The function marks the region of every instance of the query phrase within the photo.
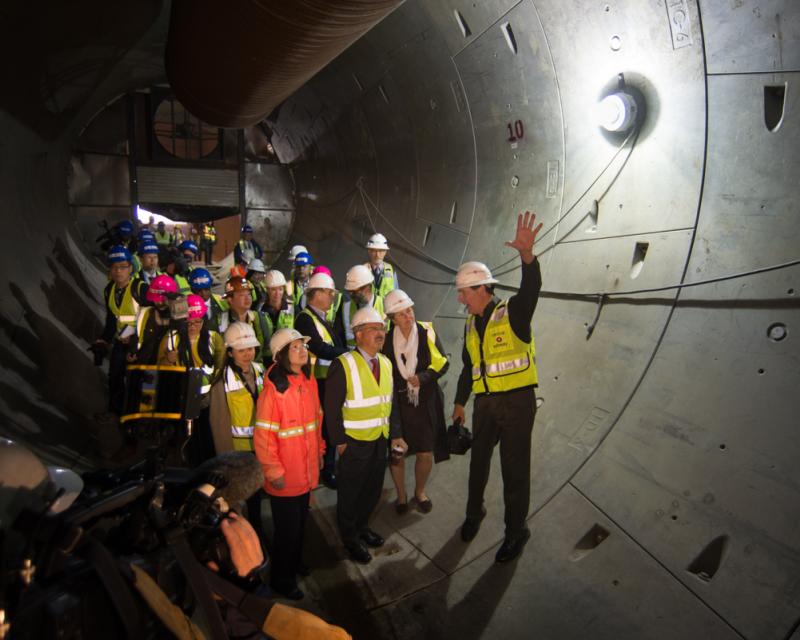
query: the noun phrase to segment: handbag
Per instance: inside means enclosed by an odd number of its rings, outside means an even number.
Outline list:
[[[465,427],[462,423],[452,423],[447,430],[447,435],[450,453],[458,455],[463,455],[467,453],[471,447],[472,441],[472,434],[470,430]]]

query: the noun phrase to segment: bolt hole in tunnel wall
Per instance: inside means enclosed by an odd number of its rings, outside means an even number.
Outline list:
[[[2,100],[2,193],[19,242],[1,256],[3,333],[2,408],[17,433],[32,435],[55,455],[88,449],[86,387],[102,384],[84,349],[99,320],[101,273],[91,265],[67,221],[130,214],[134,204],[235,207],[253,217],[284,219],[287,240],[304,244],[338,276],[364,259],[364,242],[375,230],[387,235],[402,287],[415,299],[418,318],[433,321],[454,365],[442,383],[451,403],[465,318],[451,287],[453,271],[466,259],[483,260],[499,275],[506,294],[518,284],[517,260],[506,247],[518,210],[532,209],[544,224],[538,248],[545,286],[534,319],[540,380],[533,448],[531,546],[513,571],[492,571],[490,550],[502,539],[502,486],[495,466],[486,495],[490,512],[474,545],[446,544],[463,517],[467,462],[457,459],[435,469],[435,518],[410,519],[399,532],[420,562],[405,574],[384,557],[357,607],[379,630],[363,637],[418,636],[421,629],[433,637],[531,637],[531,624],[546,638],[797,638],[800,512],[798,318],[798,177],[800,173],[799,4],[785,1],[621,0],[601,4],[574,0],[409,0],[324,68],[309,69],[305,84],[246,124],[242,135],[222,131],[222,144],[188,166],[184,159],[153,159],[146,126],[130,136],[128,121],[153,113],[146,100],[161,87],[168,19],[138,45],[157,3],[119,4],[106,21],[55,6],[6,28],[5,44],[28,52],[36,62],[11,70]],[[220,56],[216,46],[273,44],[275,38],[214,38],[222,22],[205,21],[208,47],[185,46],[184,73],[202,79]],[[151,194],[169,171],[171,187],[202,167],[219,178],[205,190],[228,198],[212,204]],[[278,159],[292,167],[291,201],[258,186],[271,179],[273,163],[246,156],[265,126]],[[67,33],[84,43],[104,42],[87,24],[106,28],[114,44],[62,50],[63,39],[38,35]],[[53,72],[86,58],[90,48],[100,65],[75,65],[72,84]],[[309,20],[299,20],[293,37],[313,34]],[[172,4],[197,17],[201,2]],[[94,127],[114,131],[89,144]],[[385,579],[402,574],[414,584]],[[145,58],[156,72],[140,69]]]
[[[793,522],[800,518],[797,473],[791,460],[800,449],[796,428],[798,371],[791,327],[799,311],[788,290],[796,288],[799,227],[794,205],[799,164],[797,94],[790,91],[800,65],[797,9],[793,3],[698,3],[689,1],[593,3],[538,1],[532,2],[407,2],[301,89],[271,119],[277,153],[294,167],[299,192],[316,194],[313,202],[301,197],[293,236],[341,273],[363,258],[363,242],[375,230],[387,235],[402,287],[416,300],[417,318],[432,319],[457,365],[464,316],[449,285],[454,269],[467,258],[486,262],[509,288],[519,284],[514,254],[503,247],[519,210],[534,209],[545,224],[538,244],[545,291],[534,316],[541,403],[534,432],[532,525],[544,526],[573,490],[612,521],[594,520],[612,534],[583,560],[613,557],[616,540],[630,540],[691,596],[695,637],[702,637],[704,610],[721,623],[719,637],[783,638],[800,615],[794,580],[800,561]],[[699,552],[720,535],[727,541],[710,583],[696,577],[710,567],[687,571]],[[569,540],[580,539],[592,523],[568,518]],[[454,365],[445,380],[448,402],[460,368]],[[778,321],[787,325],[789,337],[775,342],[782,329],[766,329]],[[778,31],[792,42],[792,53],[771,35]],[[702,281],[737,274],[751,274],[705,285]]]

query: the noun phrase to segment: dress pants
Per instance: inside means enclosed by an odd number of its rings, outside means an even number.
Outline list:
[[[116,415],[122,415],[125,395],[127,358],[127,346],[115,338],[112,344],[109,356],[109,369],[108,373],[109,387],[109,410]]]
[[[274,525],[274,538],[272,548],[270,582],[271,586],[280,591],[289,591],[296,586],[296,574],[302,563],[302,554],[305,529],[309,508],[310,491],[300,495],[287,497],[269,495]]]
[[[360,534],[368,528],[368,520],[378,503],[381,495],[387,461],[387,440],[382,436],[373,441],[362,441],[347,437],[347,447],[339,459],[337,517],[340,534],[345,545],[357,543]]]
[[[332,445],[329,436],[327,426],[327,422],[325,414],[323,413],[322,433],[326,446],[326,450],[323,459],[323,465],[322,472],[325,476],[330,477],[336,474],[336,447]],[[325,395],[325,379],[317,379],[318,391],[320,405],[324,407]]]
[[[260,539],[263,547],[265,538],[263,526],[261,504],[265,494],[263,488],[260,488],[245,501],[247,509],[247,518]]]
[[[533,387],[499,394],[485,394],[475,397],[473,413],[473,440],[471,452],[466,518],[474,520],[481,520],[485,489],[489,476],[492,454],[496,444],[500,442],[500,457],[505,508],[506,537],[514,537],[524,529],[530,501],[530,467],[532,430],[536,409],[535,393]]]

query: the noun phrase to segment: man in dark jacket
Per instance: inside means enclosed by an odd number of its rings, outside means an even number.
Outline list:
[[[335,284],[331,277],[323,273],[318,273],[309,280],[306,290],[307,306],[297,315],[293,327],[303,335],[311,338],[307,346],[315,358],[313,372],[318,384],[320,402],[324,407],[328,370],[332,361],[342,354],[349,352],[343,339],[326,319],[327,313],[336,295]],[[321,478],[324,484],[333,490],[337,488],[335,468],[335,459],[336,451],[330,440],[327,415],[323,414],[323,433],[326,443],[326,450]]]
[[[499,442],[504,491],[506,538],[496,555],[496,562],[510,561],[519,555],[530,536],[526,523],[530,499],[530,471],[531,437],[536,408],[535,387],[538,382],[531,322],[541,287],[540,268],[532,249],[541,225],[535,226],[535,216],[527,212],[518,216],[516,238],[505,244],[517,250],[521,259],[522,279],[519,292],[508,300],[500,300],[494,294],[495,280],[486,265],[479,262],[467,262],[458,269],[455,282],[459,302],[467,307],[469,315],[466,321],[462,354],[463,367],[457,386],[453,416],[454,422],[465,422],[464,406],[471,393],[475,394],[472,444],[466,518],[461,530],[462,541],[469,542],[475,537],[486,513],[483,498],[494,447]]]
[[[132,256],[125,247],[119,245],[111,248],[108,255],[110,283],[105,287],[103,296],[106,304],[106,319],[102,335],[95,343],[94,350],[107,352],[110,345],[109,364],[109,410],[118,415],[122,414],[124,400],[128,346],[135,334],[136,320],[140,306],[147,304],[145,298],[148,286],[140,279],[132,277]]]

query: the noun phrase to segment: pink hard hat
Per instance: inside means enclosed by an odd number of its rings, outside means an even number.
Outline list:
[[[193,294],[187,295],[188,313],[188,319],[196,319],[205,317],[207,310],[206,302],[199,295]]]
[[[173,293],[177,293],[178,289],[177,284],[170,276],[163,274],[154,278],[151,282],[146,295],[148,301],[156,304],[166,302],[165,294]]]
[[[332,273],[330,269],[327,267],[323,265],[319,265],[314,268],[312,275],[315,275],[319,273],[323,273],[324,274],[332,277]]]

